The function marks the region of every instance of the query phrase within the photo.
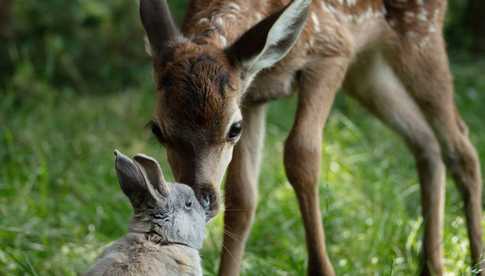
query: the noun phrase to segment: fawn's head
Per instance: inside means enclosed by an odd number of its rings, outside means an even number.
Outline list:
[[[147,234],[158,243],[167,244],[182,244],[197,249],[201,248],[203,242],[207,217],[206,212],[197,199],[193,190],[187,185],[175,183],[168,184],[164,179],[159,163],[153,158],[140,154],[131,159],[115,150],[115,165],[120,185],[125,195],[129,198],[134,211],[134,216],[130,230]]]
[[[191,185],[202,204],[214,215],[218,208],[218,186],[232,157],[233,147],[239,139],[244,125],[240,107],[241,98],[258,72],[273,65],[285,57],[295,43],[306,21],[310,0],[294,0],[282,10],[266,18],[245,33],[229,47],[221,49],[213,45],[199,45],[184,37],[179,31],[174,22],[165,0],[141,0],[140,7],[141,18],[151,47],[157,91],[155,115],[151,125],[152,131],[161,143],[166,146],[168,158],[176,180]]]

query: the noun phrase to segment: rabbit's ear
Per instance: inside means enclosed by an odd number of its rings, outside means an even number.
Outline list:
[[[147,178],[153,189],[157,191],[164,197],[168,196],[169,188],[164,178],[162,170],[160,164],[153,158],[143,154],[138,154],[134,156],[135,162],[142,166]]]
[[[157,201],[161,200],[167,195],[159,190],[154,188],[156,186],[151,183],[151,178],[154,179],[152,172],[147,172],[143,165],[137,162],[132,160],[117,150],[115,152],[115,165],[120,185],[123,191],[130,200],[135,209],[141,207],[141,206],[145,200],[150,199]],[[163,180],[163,177],[159,178]]]

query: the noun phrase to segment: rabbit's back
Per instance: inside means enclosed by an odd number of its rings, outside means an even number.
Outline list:
[[[124,238],[115,242],[105,250],[101,256],[97,259],[96,263],[85,276],[101,276],[114,275],[125,276],[144,275],[148,276],[155,275],[167,275],[202,276],[200,258],[197,250],[185,246],[175,245],[161,246],[148,241],[142,235],[130,234]]]

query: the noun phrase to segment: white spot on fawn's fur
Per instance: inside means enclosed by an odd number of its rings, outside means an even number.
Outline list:
[[[428,18],[427,19],[427,14],[428,14],[426,10],[425,9],[421,9],[421,10],[418,15],[417,17],[418,19],[419,20],[423,22],[426,22]]]
[[[224,27],[224,19],[223,21],[222,17],[218,16],[216,18],[215,16],[214,23],[216,26],[217,27],[221,29],[225,28]]]
[[[233,3],[229,3],[228,6],[230,9],[236,12],[240,11],[240,6],[238,4],[231,2]]]
[[[358,0],[346,0],[346,2],[348,6],[352,6],[356,5],[357,1]]]
[[[317,13],[312,12],[311,17],[313,24],[313,25],[315,32],[319,33],[321,29],[320,28],[320,23],[318,18],[316,14]]]
[[[202,24],[206,24],[210,22],[208,18],[201,18],[198,22],[197,24],[202,25]]]
[[[227,46],[227,38],[226,40],[225,36],[221,35],[219,35],[219,39],[222,46],[225,47]]]

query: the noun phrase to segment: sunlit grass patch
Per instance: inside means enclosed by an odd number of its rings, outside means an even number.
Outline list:
[[[145,152],[160,159],[167,178],[172,179],[163,151],[143,126],[151,118],[153,92],[149,86],[106,95],[81,95],[68,91],[55,91],[45,83],[32,83],[32,94],[24,97],[12,90],[4,91],[0,100],[0,271],[10,275],[74,275],[83,272],[105,245],[125,234],[131,213],[128,201],[119,189],[113,166],[113,150],[117,148],[130,154]],[[328,123],[323,144],[320,185],[321,208],[329,253],[338,275],[415,275],[419,267],[422,233],[422,223],[418,184],[412,156],[397,136],[371,117],[353,101],[340,97]],[[290,127],[296,99],[291,98],[271,104],[269,109],[267,135],[259,187],[258,209],[243,265],[243,275],[305,275],[307,262],[303,227],[294,192],[285,175],[283,164],[283,143]],[[474,66],[455,65],[457,101],[482,159],[485,155],[485,132],[483,128],[485,94],[485,81]],[[450,180],[447,189],[444,241],[446,267],[450,275],[469,275],[469,252],[461,199]],[[221,243],[223,220],[221,214],[208,226],[208,234],[202,254],[206,275],[217,275]]]

